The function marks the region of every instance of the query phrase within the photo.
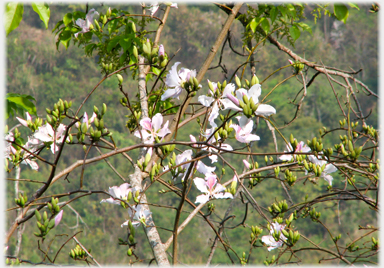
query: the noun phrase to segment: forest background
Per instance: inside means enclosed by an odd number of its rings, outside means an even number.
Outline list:
[[[44,116],[45,107],[49,107],[60,98],[73,101],[74,107],[78,106],[91,89],[102,77],[95,58],[86,57],[82,50],[72,45],[67,50],[61,45],[56,50],[55,37],[51,31],[57,21],[61,20],[65,13],[86,8],[84,4],[51,5],[51,17],[48,31],[29,5],[25,5],[23,19],[19,27],[6,38],[6,91],[32,95],[36,100],[38,116]],[[377,94],[378,87],[378,14],[369,12],[370,6],[359,5],[360,11],[350,9],[350,15],[346,24],[324,15],[314,23],[309,7],[305,9],[306,23],[312,27],[313,35],[303,32],[292,50],[305,58],[342,69],[364,70],[356,76]],[[92,252],[100,264],[126,264],[130,258],[126,255],[126,248],[118,245],[118,238],[124,236],[124,230],[119,226],[125,219],[120,210],[100,203],[105,196],[96,194],[72,203],[72,209],[66,208],[60,228],[54,229],[52,235],[62,233],[72,234],[82,230],[78,237]],[[179,61],[188,69],[199,69],[227,15],[212,4],[206,5],[188,3],[180,4],[169,18],[163,32],[163,44],[170,55],[181,48],[172,61]],[[328,82],[325,76],[317,79],[308,92],[300,117],[289,130],[300,141],[310,139],[324,126],[333,127],[338,125],[338,108],[329,88]],[[93,95],[82,111],[92,111],[94,105],[100,107],[105,102],[109,108],[105,118],[119,148],[138,143],[138,139],[132,136],[126,127],[126,109],[118,103],[121,98],[117,79],[110,77]],[[205,227],[201,218],[196,217],[180,235],[180,262],[188,264],[204,261],[214,238],[214,233]],[[339,214],[337,206],[328,204],[322,207],[326,224],[335,230],[339,229],[346,233],[355,231],[358,225],[364,226],[377,216],[374,212],[359,209],[359,202],[338,202],[343,213]],[[273,97],[273,106],[279,110],[273,118],[277,125],[282,125],[294,117],[294,109],[290,103],[301,84],[292,79],[279,86],[279,93]],[[267,43],[259,47],[256,54],[256,73],[261,80],[274,70],[288,64],[286,53],[278,53],[277,48]],[[99,162],[88,166],[85,173],[85,189],[104,190],[113,185],[118,185],[122,182],[109,168],[106,162]],[[42,255],[31,235],[36,229],[35,222],[31,221],[26,223],[22,241],[20,258],[27,258],[34,262],[40,262]],[[226,72],[219,68],[208,71],[206,76],[217,81],[228,79],[245,58],[229,53],[228,46],[222,57]],[[226,231],[226,235],[235,242],[232,246],[240,254],[248,251],[249,228],[237,228]],[[275,196],[278,201],[285,198],[283,191],[274,184],[259,184],[254,194],[265,208],[270,203],[263,203],[263,195]],[[263,138],[255,144],[260,152],[274,151],[274,147],[271,135],[265,124],[259,124],[258,135]],[[159,194],[160,186],[150,187],[148,195],[152,204],[176,205],[176,199],[170,194]],[[372,113],[367,122],[377,128],[378,124],[378,102],[360,96],[364,114]],[[326,231],[313,224],[298,224],[297,228],[318,243],[326,237]],[[167,209],[152,209],[156,225],[166,227],[173,224],[174,212]],[[80,146],[73,148],[61,158],[59,170],[84,157],[84,152]],[[42,164],[38,172],[32,171],[26,166],[22,166],[22,179],[42,180],[48,176],[49,169]],[[293,198],[307,195],[313,197],[328,186],[322,179],[319,183],[295,192]],[[120,156],[108,159],[120,174],[130,174],[134,168]],[[143,232],[139,231],[136,238],[141,247],[136,253],[142,258],[151,259],[151,252]],[[231,28],[232,46],[238,51],[242,51],[241,33],[242,24],[234,23]],[[293,72],[291,68],[278,73],[264,84],[262,88],[271,88]],[[256,248],[261,254],[253,254],[249,264],[260,264],[274,253],[268,253],[266,248]],[[6,208],[12,207],[14,202],[13,181],[6,181]],[[56,183],[51,191],[63,192],[70,188],[71,177],[79,177],[79,171],[73,171],[68,179],[68,183]],[[211,264],[229,262],[224,251],[218,249]],[[232,212],[235,217],[232,224],[236,225],[245,216],[240,204]],[[321,253],[308,252],[303,257],[304,263],[312,263],[314,259],[322,259]],[[198,134],[198,125],[192,125],[180,133],[181,137]],[[245,221],[249,225],[256,225],[260,217],[252,210]],[[67,254],[61,254],[58,258],[59,263],[75,263]],[[137,88],[137,84],[128,75],[124,83],[126,88]],[[235,167],[242,168],[242,162],[235,155],[228,158]],[[93,2],[90,7],[100,10],[107,10],[109,2],[101,6]],[[134,13],[140,10],[139,6],[131,4],[123,8]],[[7,212],[6,229],[14,218],[13,212]],[[51,252],[57,252],[61,237],[52,244]],[[219,222],[222,216],[219,212],[211,216],[212,221]],[[34,190],[28,184],[19,186],[26,192]],[[6,123],[12,127],[19,122],[12,118]],[[168,237],[166,230],[159,230],[161,237]],[[9,243],[12,252],[15,242],[14,236]],[[67,252],[74,246],[70,243],[63,249]],[[341,182],[336,175],[334,182],[335,187]],[[282,151],[286,148],[281,141],[278,148]],[[219,52],[212,65],[216,65],[220,56]],[[263,158],[254,157],[256,161],[263,162]],[[332,142],[337,143],[338,138],[336,134]],[[89,157],[98,155],[95,150]],[[215,204],[220,211],[220,202]],[[291,134],[283,130],[284,136]],[[122,8],[123,4],[112,5]],[[349,237],[342,237],[347,243]],[[331,242],[325,241],[324,246]],[[205,81],[202,85],[207,88]]]

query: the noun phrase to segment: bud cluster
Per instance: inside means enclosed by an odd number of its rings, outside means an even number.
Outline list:
[[[152,155],[150,151],[148,151],[145,156],[144,161],[140,159],[141,160],[137,160],[137,164],[139,168],[143,171],[145,171],[146,168],[151,158],[151,154]]]
[[[372,126],[363,126],[363,132],[372,137],[375,138],[376,142],[378,139],[378,137],[379,135],[376,129]]]
[[[280,214],[283,215],[283,213],[287,211],[288,209],[288,205],[286,201],[287,200],[284,200],[277,203],[274,203],[269,207],[268,208],[269,211],[274,217]]]
[[[161,164],[160,162],[158,163],[153,165],[151,170],[149,174],[150,176],[151,182],[153,182],[154,178],[154,176],[157,176],[160,172]]]
[[[243,252],[241,259],[240,257],[240,262],[242,266],[246,265],[247,264],[247,260],[245,252]]]
[[[303,164],[305,168],[308,172],[313,172],[315,175],[315,177],[320,177],[321,174],[324,170],[326,166],[325,164],[321,166],[315,164],[311,162],[308,163],[304,158],[303,163]]]
[[[60,206],[58,204],[59,199],[53,197],[52,196],[50,204],[48,201],[47,205],[49,209],[52,214],[53,215],[57,214],[60,210]]]
[[[150,64],[154,64],[161,68],[163,68],[167,65],[168,61],[168,57],[164,50],[164,48],[161,44],[160,47],[152,47],[151,43],[148,38],[147,41],[142,43],[142,48],[143,56],[147,59]],[[134,45],[134,54],[137,59],[138,56],[138,52],[136,47]]]
[[[38,237],[42,237],[44,239],[48,232],[55,227],[55,218],[51,218],[51,220],[48,219],[48,216],[46,211],[45,210],[42,217],[40,213],[36,208],[35,212],[35,216],[37,221],[37,226],[40,232],[41,233],[35,232],[34,231],[34,235]]]
[[[293,175],[293,173],[288,169],[286,169],[284,173],[284,176],[288,184],[291,186],[294,184],[297,179],[297,176]],[[305,163],[307,162],[304,159]]]
[[[46,108],[47,115],[46,117],[47,121],[53,128],[63,120],[66,116],[67,112],[72,105],[72,101],[68,102],[61,99],[60,98],[58,102],[54,104],[53,109],[51,110],[48,108]]]
[[[319,219],[321,215],[321,212],[316,212],[315,208],[312,208],[311,212],[310,210],[309,212],[310,218],[311,216],[312,221],[317,222],[318,222]]]
[[[312,151],[316,153],[315,154],[318,152],[321,152],[323,149],[322,139],[320,137],[317,141],[317,138],[315,137],[311,140],[313,141],[307,140],[307,142]]]
[[[14,259],[6,258],[6,265],[12,266],[19,265],[21,264],[20,260],[18,258]]]
[[[265,260],[264,263],[265,266],[268,266],[274,263],[276,259],[275,255],[273,255],[271,259],[272,260]]]
[[[170,145],[164,145],[159,147],[164,157],[166,157],[174,150],[176,145],[174,144]],[[161,143],[160,139],[156,136],[155,137],[155,143]]]
[[[243,110],[244,115],[248,118],[249,118],[253,117],[255,112],[257,109],[259,105],[260,104],[255,104],[255,103],[252,97],[249,99],[247,95],[244,94],[243,96],[243,100],[239,100],[239,105]]]
[[[77,260],[85,260],[87,257],[87,253],[81,248],[79,244],[77,244],[75,248],[70,251],[69,255],[72,259]],[[89,249],[88,252],[91,252],[91,249]]]
[[[295,71],[294,73],[297,74],[304,69],[305,65],[299,61],[291,62],[293,61],[289,60],[292,65],[293,63],[292,67],[293,67]]]
[[[300,235],[298,231],[293,232],[292,230],[286,231],[288,230],[282,229],[282,233],[287,239],[286,243],[290,246],[294,246],[299,239],[300,237]]]
[[[209,212],[213,213],[215,211],[215,207],[214,203],[210,202],[207,204],[208,210]]]
[[[261,233],[262,233],[263,229],[259,228],[261,227],[255,226],[251,226],[252,231],[250,237],[249,243],[253,245],[254,246],[256,246],[256,240]]]
[[[371,248],[375,250],[377,250],[379,247],[379,239],[376,240],[373,236],[371,239],[372,240],[372,244]]]
[[[229,125],[232,125],[232,120],[229,120],[231,121],[225,123],[223,127],[221,127],[215,132],[214,136],[217,142],[219,140],[221,141],[219,142],[224,142],[232,132],[234,129]],[[215,130],[217,129],[216,127]],[[220,136],[220,139],[219,138]]]
[[[15,198],[15,202],[17,206],[22,207],[24,207],[28,200],[28,198],[26,193],[25,191],[23,196],[19,191],[19,198]]]
[[[336,150],[344,156],[353,161],[357,160],[361,153],[363,148],[362,146],[358,147],[354,147],[352,140],[347,137],[346,135],[342,136],[340,135],[339,137],[342,142],[339,144],[335,144],[335,146]]]

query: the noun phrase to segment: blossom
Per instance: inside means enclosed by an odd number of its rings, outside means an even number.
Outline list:
[[[235,118],[239,119],[238,120],[240,125],[234,124],[230,125],[236,132],[235,137],[238,141],[244,143],[248,143],[252,141],[260,140],[260,137],[251,133],[253,129],[253,121],[249,119],[245,126],[241,119],[243,118],[239,116]]]
[[[93,112],[92,117],[88,119],[88,116],[86,112],[85,111],[82,119],[82,123],[86,122],[85,123],[87,124],[87,128],[89,128],[90,125],[94,120],[97,116],[96,113]],[[81,125],[79,121],[75,123],[75,124],[78,129]]]
[[[228,150],[233,150],[233,148],[228,144],[220,143],[217,145],[215,144],[216,142],[216,140],[214,136],[213,135],[208,143],[211,144],[213,144],[221,149]],[[202,151],[203,150],[206,150],[210,152],[217,152],[219,151],[215,148],[208,146],[201,146]],[[206,130],[205,137],[209,137],[213,134],[214,128],[212,128]],[[216,155],[209,155],[211,156],[207,156],[211,159],[212,162],[210,163],[214,163],[218,161],[218,156]],[[190,135],[190,138],[191,142],[197,142],[196,138],[192,135]],[[197,148],[200,146],[195,146],[193,147]]]
[[[246,168],[249,169],[250,169],[251,165],[250,164],[247,160],[243,159],[243,162]]]
[[[151,11],[151,16],[152,16],[156,13],[159,8],[159,3],[157,2],[153,2],[150,6],[149,10]],[[176,8],[178,8],[177,3],[165,3],[171,7]]]
[[[105,202],[113,204],[121,205],[121,201],[119,200],[115,200],[115,198],[118,198],[123,200],[127,200],[128,198],[129,192],[133,192],[131,191],[134,189],[130,188],[130,184],[126,183],[123,184],[119,186],[115,186],[109,187],[109,193],[113,196],[107,199],[103,199],[100,203]]]
[[[208,120],[213,127],[216,127],[215,123],[214,125],[214,120],[218,117],[219,113],[219,109],[228,109],[232,105],[233,107],[233,103],[229,100],[228,101],[227,94],[233,95],[231,94],[233,93],[235,89],[235,85],[232,83],[228,83],[230,84],[227,84],[223,91],[223,94],[215,99],[215,98],[210,96],[202,95],[198,97],[198,101],[204,106],[206,107],[210,107],[212,103],[213,103],[211,112],[209,116]],[[214,90],[210,89],[209,95],[216,96],[217,88],[217,83],[213,82],[210,82],[208,79],[208,83],[212,83],[213,89]]]
[[[217,167],[212,167],[205,165],[202,161],[198,161],[196,167],[197,171],[205,175],[208,174],[213,174],[213,173],[216,168]]]
[[[270,231],[270,235],[264,236],[262,237],[261,241],[268,246],[268,251],[270,251],[277,248],[282,246],[283,245],[283,241],[285,241],[288,239],[281,233],[280,234],[280,238],[277,242],[275,239],[272,235],[275,231],[276,233],[280,232],[285,228],[285,225],[283,224],[281,225],[277,223],[271,223]]]
[[[189,81],[191,77],[196,77],[196,70],[190,70],[185,68],[181,68],[178,72],[177,70],[177,66],[181,63],[180,62],[176,62],[172,67],[168,74],[167,74],[165,83],[168,88],[161,97],[162,102],[163,101],[169,98],[177,98],[178,100],[178,97],[182,92],[185,82]]]
[[[324,160],[320,160],[316,157],[312,155],[308,155],[308,159],[313,163],[321,167],[321,166],[325,165],[325,167],[320,176],[323,178],[332,186],[333,177],[330,175],[328,174],[337,171],[337,168],[332,164],[331,164]]]
[[[155,137],[160,137],[162,138],[168,134],[172,133],[171,132],[168,128],[169,121],[167,121],[164,125],[162,129],[161,126],[163,122],[163,116],[159,113],[155,114],[152,119],[147,117],[140,120],[140,124],[142,128],[142,130],[140,131],[136,130],[134,134],[136,137],[141,138],[141,134],[142,136],[145,144],[150,144],[154,143],[155,139]]]
[[[193,151],[189,149],[189,150],[184,151],[183,153],[176,156],[175,165],[176,166],[177,166],[192,159],[192,157]],[[183,182],[186,174],[185,173],[187,169],[190,165],[190,163],[186,164],[184,164],[176,168],[182,171],[180,173],[177,169],[176,172],[176,176],[178,177],[182,177],[181,181],[182,180]]]
[[[259,102],[258,98],[261,94],[261,85],[259,84],[255,84],[247,91],[246,89],[242,88],[238,89],[236,92],[236,98],[232,95],[227,93],[227,97],[231,100],[234,105],[229,106],[228,108],[234,110],[238,111],[242,111],[242,109],[239,105],[239,100],[243,100],[243,95],[247,96],[249,100],[253,99],[253,102],[258,105],[258,107],[254,114],[258,115],[269,116],[276,113],[276,112],[275,108],[270,105],[266,104],[258,104]]]
[[[76,25],[83,29],[79,32],[75,33],[74,37],[75,35],[76,39],[78,35],[80,33],[85,33],[90,31],[90,28],[92,24],[94,15],[99,15],[99,14],[95,9],[91,9],[87,14],[85,20],[78,18],[76,21]]]
[[[132,224],[134,228],[137,228],[142,223],[146,225],[146,223],[152,213],[151,211],[145,210],[144,206],[142,205],[133,206],[136,212],[135,213],[133,216],[133,219]],[[128,213],[130,218],[132,218],[132,213],[131,209],[128,209]],[[130,220],[128,220],[122,224],[121,227],[128,224]]]
[[[46,125],[40,126],[37,131],[33,134],[33,137],[45,143],[52,143],[51,146],[51,150],[53,154],[58,151],[59,147],[56,145],[63,142],[66,128],[66,126],[62,124],[58,125],[60,126],[55,131],[49,123],[46,123]]]
[[[217,182],[216,175],[212,174],[208,174],[205,176],[205,180],[201,178],[195,177],[194,182],[196,186],[203,194],[196,197],[196,199],[195,203],[205,203],[209,201],[209,199],[213,197],[217,199],[226,198],[233,198],[232,194],[227,192],[223,193],[221,193],[225,191],[225,187],[218,183]]]
[[[62,219],[63,211],[62,209],[55,217],[55,227],[59,224]]]
[[[29,113],[27,112],[26,111],[26,116],[27,120],[21,119],[23,118],[16,117],[16,118],[23,126],[28,127],[28,122],[32,122],[32,119]]]
[[[294,152],[302,152],[307,153],[305,152],[309,152],[312,150],[302,141],[300,141],[297,145],[297,146]],[[279,157],[279,159],[283,161],[289,161],[293,158],[291,157],[295,157],[295,155],[292,156],[291,154],[286,154]],[[283,151],[286,152],[293,152],[292,146],[289,144],[287,144],[287,151]]]

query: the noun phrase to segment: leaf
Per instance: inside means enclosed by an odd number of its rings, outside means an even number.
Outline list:
[[[360,10],[357,4],[349,3],[348,4],[349,6],[353,8],[357,8],[355,9]]]
[[[278,11],[277,10],[275,6],[273,6],[270,10],[270,15],[271,23],[273,24],[277,16]]]
[[[129,39],[126,35],[125,37],[122,37],[119,42],[119,43],[124,50],[125,53],[132,45],[132,42],[129,41],[131,41],[130,38]]]
[[[295,41],[299,38],[301,33],[300,34],[300,29],[295,25],[293,25],[289,30],[291,36]]]
[[[32,96],[28,95],[24,95],[13,93],[9,93],[6,95],[6,99],[7,111],[6,118],[8,119],[11,114],[12,116],[16,113],[18,113],[23,116],[23,113],[26,111],[32,114],[36,115],[36,108],[32,100],[35,101],[35,100]]]
[[[57,23],[54,28],[53,27],[52,34],[57,28],[58,30],[58,26],[59,27],[63,24],[63,20],[61,20],[58,22]]]
[[[39,15],[40,19],[44,22],[46,29],[48,29],[48,25],[50,17],[50,10],[48,5],[43,3],[32,3],[32,7],[35,12]]]
[[[118,36],[110,40],[107,46],[107,52],[111,52],[112,49],[118,44],[120,40],[120,36]]]
[[[72,37],[72,33],[71,30],[67,30],[67,29],[63,31],[62,31],[59,36],[59,38],[60,42],[64,45],[67,50],[70,44],[70,41]]]
[[[270,25],[268,19],[264,18],[263,21],[262,19],[260,25],[262,29],[263,29],[266,34],[268,33],[270,29]]]
[[[69,26],[67,25],[72,22],[73,17],[71,13],[68,13],[64,15],[63,20],[65,26]]]
[[[255,18],[253,18],[249,24],[248,24],[253,33],[256,31],[257,24]]]
[[[347,19],[349,15],[349,12],[347,7],[343,4],[334,4],[334,13],[337,19],[341,21],[345,24]]]
[[[313,35],[312,32],[312,31],[311,27],[306,24],[302,22],[299,22],[298,25],[299,26],[305,31],[309,32],[312,36]]]
[[[5,24],[6,35],[8,36],[9,33],[18,27],[22,19],[24,8],[23,10],[23,5],[24,4],[20,3],[11,2],[6,5]]]
[[[152,66],[152,71],[155,75],[159,76],[159,75],[161,72],[161,70],[157,68],[153,67]]]
[[[291,4],[286,4],[287,9],[289,14],[292,18],[296,18],[296,8]]]
[[[287,11],[285,7],[280,5],[277,6],[277,7],[282,14],[282,16],[285,16]]]

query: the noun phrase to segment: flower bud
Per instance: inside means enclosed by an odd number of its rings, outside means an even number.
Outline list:
[[[259,80],[257,76],[255,75],[254,74],[251,80],[251,86],[256,85],[254,84],[259,84]]]
[[[118,74],[116,75],[118,79],[120,86],[123,82],[123,78],[121,74]]]
[[[235,75],[235,80],[236,84],[240,89],[241,87],[241,82],[237,75]]]

